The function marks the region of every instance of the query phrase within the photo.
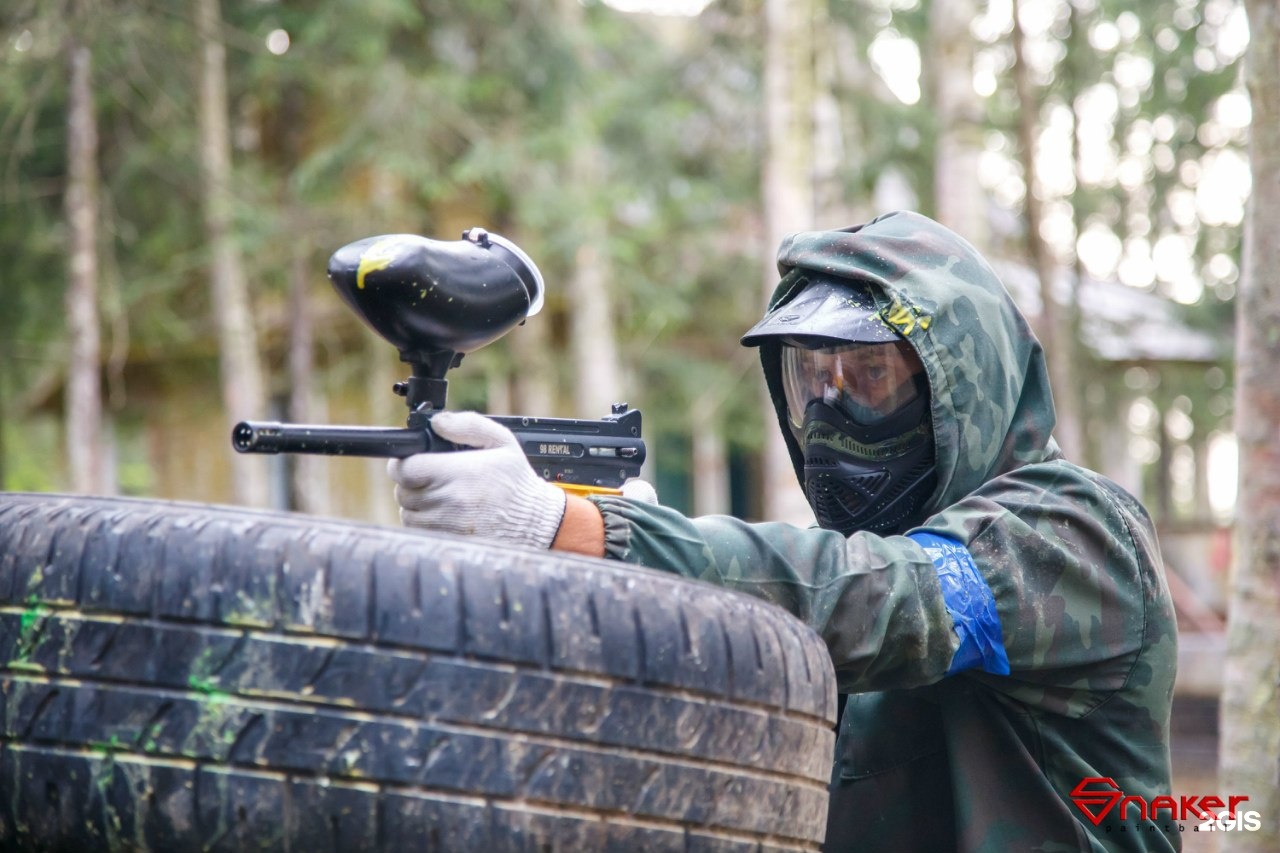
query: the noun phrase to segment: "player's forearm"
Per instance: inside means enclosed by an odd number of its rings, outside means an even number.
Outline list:
[[[596,557],[603,557],[605,553],[605,532],[603,518],[598,508],[591,502],[583,498],[570,495],[567,500],[564,515],[558,532],[551,545],[552,549],[581,554]]]

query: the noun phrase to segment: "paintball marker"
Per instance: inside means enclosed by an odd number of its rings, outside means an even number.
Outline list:
[[[406,429],[245,421],[233,427],[232,444],[241,453],[296,453],[402,458],[418,453],[463,450],[433,433],[430,418],[446,406],[447,371],[459,365],[464,355],[496,340],[540,310],[544,295],[543,278],[532,260],[514,243],[480,228],[471,228],[457,241],[441,241],[413,235],[390,235],[357,240],[332,254],[327,275],[343,301],[372,329],[398,349],[402,361],[411,365],[412,375],[392,389],[405,398],[409,411]],[[641,413],[620,402],[605,419],[587,420],[511,416],[491,418],[513,432],[534,469],[542,478],[573,493],[616,493],[627,479],[638,476],[647,451],[641,436]]]

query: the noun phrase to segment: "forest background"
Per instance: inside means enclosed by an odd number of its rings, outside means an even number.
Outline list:
[[[1112,476],[1148,502],[1184,589],[1182,615],[1194,631],[1221,632],[1228,616],[1262,657],[1233,663],[1251,683],[1276,673],[1275,602],[1274,518],[1252,501],[1242,534],[1239,497],[1266,491],[1265,478],[1243,479],[1276,431],[1241,431],[1238,399],[1265,410],[1266,369],[1243,398],[1236,315],[1261,324],[1266,300],[1244,307],[1252,262],[1246,228],[1260,160],[1249,133],[1268,106],[1250,84],[1247,54],[1273,50],[1274,3],[1227,0],[696,0],[364,0],[9,0],[0,11],[0,489],[131,495],[235,503],[395,523],[381,462],[243,457],[230,451],[229,425],[247,417],[399,426],[405,409],[389,388],[404,373],[391,346],[362,328],[324,281],[325,259],[340,246],[368,235],[405,232],[451,240],[475,224],[512,239],[535,259],[548,283],[546,311],[450,373],[450,407],[506,413],[599,418],[620,400],[642,409],[652,461],[645,468],[665,502],[690,512],[804,520],[805,509],[764,400],[754,353],[737,346],[776,280],[773,252],[786,232],[851,225],[892,209],[915,208],[956,229],[991,258],[1047,345],[1059,412],[1058,439],[1071,457]],[[1271,787],[1265,846],[1280,836],[1276,767],[1257,758],[1280,755],[1280,724],[1258,726],[1277,701],[1271,693],[1240,695],[1239,743],[1224,730],[1224,785]],[[1276,343],[1265,334],[1250,355],[1262,363]],[[1257,583],[1228,583],[1241,564]],[[1273,52],[1252,73],[1278,73]]]

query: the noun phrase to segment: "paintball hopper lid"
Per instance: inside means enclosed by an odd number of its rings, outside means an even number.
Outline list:
[[[329,258],[328,277],[343,300],[364,322],[399,350],[404,361],[422,361],[436,353],[468,353],[495,341],[541,309],[544,297],[544,281],[534,262],[511,241],[480,228],[472,228],[459,241],[441,241],[410,234],[394,234],[365,238],[342,247]]]
[[[758,346],[771,340],[795,339],[801,346],[824,346],[848,343],[884,343],[901,339],[884,321],[874,297],[867,285],[845,278],[832,277],[814,278],[811,273],[809,283],[800,287],[791,298],[776,306],[741,338],[742,345],[750,347]]]

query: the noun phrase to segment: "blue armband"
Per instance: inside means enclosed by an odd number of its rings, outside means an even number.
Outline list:
[[[918,531],[907,536],[922,546],[934,564],[940,583],[945,606],[951,615],[960,643],[954,655],[947,676],[977,667],[990,674],[1009,675],[1010,668],[992,591],[978,570],[968,549],[953,539]]]

